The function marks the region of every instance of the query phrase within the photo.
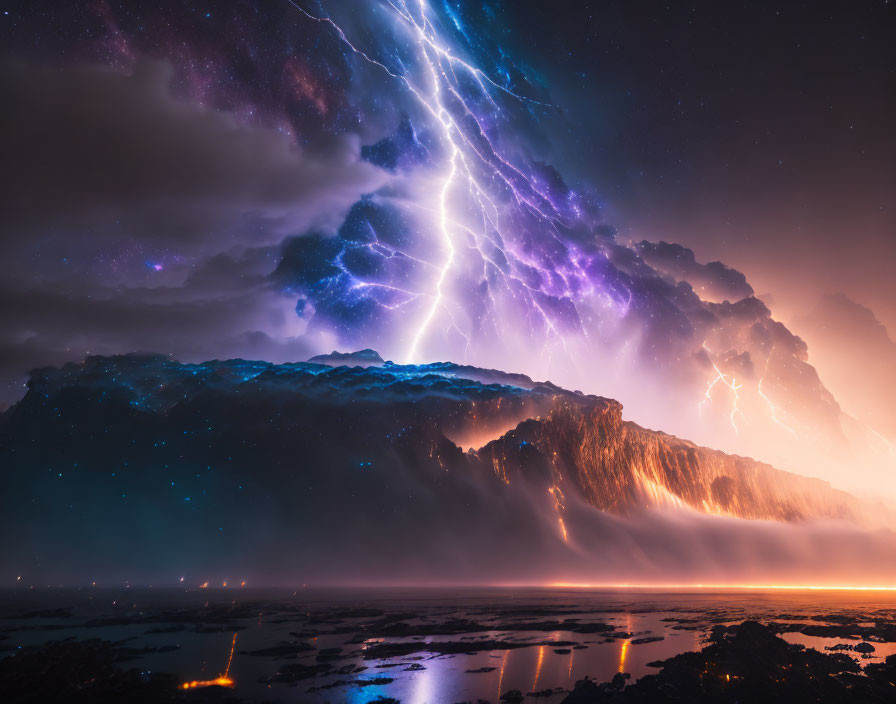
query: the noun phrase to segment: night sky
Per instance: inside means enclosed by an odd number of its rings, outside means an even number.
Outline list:
[[[896,389],[895,305],[896,221],[896,51],[891,3],[649,3],[441,2],[282,2],[6,3],[1,14],[3,102],[0,154],[7,176],[0,209],[0,382],[4,404],[21,398],[29,368],[83,358],[86,353],[161,352],[185,361],[237,357],[287,362],[334,349],[374,348],[395,361],[452,360],[515,371],[621,399],[631,419],[800,470],[791,433],[812,446],[817,433],[861,448],[869,433],[896,434],[889,400]],[[865,426],[843,426],[841,412]]]
[[[571,125],[566,155],[583,176],[598,184],[620,230],[633,238],[676,241],[694,249],[701,261],[719,259],[746,273],[756,290],[781,307],[785,319],[817,301],[820,294],[841,290],[873,309],[891,330],[896,323],[896,289],[890,271],[896,258],[894,199],[896,192],[896,52],[892,2],[827,3],[588,3],[588,8],[554,10],[549,3],[513,2],[509,38],[545,76],[557,101],[568,109]]]

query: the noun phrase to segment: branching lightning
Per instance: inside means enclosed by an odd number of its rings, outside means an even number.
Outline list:
[[[743,384],[738,384],[735,377],[724,374],[710,356],[710,362],[716,375],[709,383],[704,394],[704,398],[698,406],[698,412],[702,412],[703,406],[708,402],[712,403],[712,397],[711,393],[714,387],[720,382],[730,390],[732,395],[732,404],[729,416],[730,422],[735,434],[739,434],[739,429],[736,422],[736,418],[738,414],[742,414],[739,404],[741,399],[739,391],[743,388]],[[704,343],[703,348],[709,354],[709,350]]]
[[[769,408],[771,420],[795,437],[797,432],[778,418],[778,408],[762,390],[762,384],[765,377],[768,373],[769,364],[774,350],[774,346],[770,351],[766,359],[765,368],[763,375],[758,382],[757,389],[758,395],[765,401]]]
[[[581,220],[582,207],[579,196],[570,190],[558,199],[536,173],[528,174],[502,155],[489,126],[504,113],[492,91],[534,108],[547,109],[550,105],[506,87],[454,52],[438,32],[437,21],[426,0],[385,0],[383,7],[391,11],[398,27],[409,36],[420,73],[417,77],[405,61],[398,61],[402,68],[390,67],[391,60],[375,58],[370,52],[358,47],[332,18],[313,15],[291,0],[286,0],[309,20],[329,26],[349,51],[402,85],[434,126],[445,168],[437,176],[436,198],[432,210],[437,228],[437,252],[424,264],[435,273],[426,289],[418,291],[361,281],[341,267],[353,282],[349,289],[363,295],[380,290],[400,297],[399,303],[378,304],[390,309],[425,301],[421,314],[409,313],[408,320],[412,328],[404,357],[409,362],[420,361],[437,317],[444,314],[450,322],[445,329],[457,332],[470,349],[470,327],[458,318],[465,308],[457,298],[468,293],[457,288],[476,260],[481,263],[479,275],[489,301],[480,324],[487,322],[500,332],[501,316],[492,281],[500,281],[509,300],[524,307],[530,331],[538,330],[547,351],[553,342],[566,349],[565,330],[571,329],[588,338],[574,305],[585,296],[595,296],[623,316],[627,312],[632,293],[619,278],[596,289],[592,264],[599,268],[607,256],[601,251],[580,251],[559,235],[563,223]],[[569,320],[562,322],[546,304],[548,300],[569,301]],[[543,252],[526,244],[525,233],[536,230],[539,238],[554,239]]]
[[[757,391],[759,395],[767,404],[769,408],[771,420],[776,424],[780,426],[792,435],[796,437],[796,431],[778,418],[778,408],[762,390],[763,377],[759,381],[757,387]]]
[[[319,285],[348,308],[388,315],[391,339],[401,344],[397,355],[408,364],[429,360],[440,341],[439,355],[462,354],[464,363],[488,356],[490,343],[530,345],[525,354],[547,370],[554,364],[554,355],[573,361],[581,343],[592,344],[589,332],[614,325],[634,310],[642,315],[650,299],[638,289],[638,277],[617,262],[617,251],[594,233],[601,220],[588,201],[537,163],[510,157],[514,143],[506,133],[514,110],[541,116],[554,108],[510,84],[497,81],[468,58],[478,51],[456,15],[447,22],[426,0],[380,0],[377,21],[385,21],[384,44],[361,47],[335,19],[310,13],[293,0],[286,0],[307,20],[326,27],[339,40],[344,52],[395,84],[410,106],[407,130],[419,157],[413,179],[402,180],[401,165],[395,167],[400,185],[387,196],[378,192],[370,198],[397,216],[415,234],[410,245],[391,240],[361,219],[362,236],[344,240],[343,249],[330,260],[338,271]],[[773,424],[796,434],[765,390],[767,373],[745,393],[745,380],[723,371],[704,343],[713,371],[698,405],[698,414],[723,394],[730,403],[721,409],[736,436],[744,430],[745,410],[757,395]],[[369,257],[396,265],[379,278],[352,264],[352,256]],[[454,28],[469,42],[467,56],[453,46]]]

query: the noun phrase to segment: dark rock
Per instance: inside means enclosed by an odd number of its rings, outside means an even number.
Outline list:
[[[181,701],[174,675],[159,673],[142,673],[136,669],[122,670],[119,663],[135,658],[135,651],[98,639],[78,641],[74,640],[49,642],[39,647],[22,649],[15,654],[0,660],[0,697],[4,702],[38,704],[68,703],[77,704],[110,704],[121,702],[132,704],[160,704]],[[215,696],[214,692],[202,692],[195,700],[206,701]]]
[[[281,666],[275,674],[268,677],[261,678],[261,682],[266,683],[272,683],[276,682],[285,683],[292,683],[316,677],[327,673],[332,669],[332,665],[325,663],[320,663],[313,665],[307,665],[300,663],[293,663]]]
[[[364,688],[372,686],[384,686],[392,683],[395,679],[386,677],[374,677],[376,678],[349,680],[340,680],[312,687],[307,690],[308,693],[313,693],[319,691],[348,686],[355,686],[360,688]]]
[[[243,653],[254,656],[258,656],[277,657],[294,655],[301,652],[307,652],[315,650],[315,647],[302,641],[287,643],[286,642],[273,646],[250,651],[240,651]]]
[[[330,648],[325,648],[318,651],[316,658],[319,661],[333,660],[340,659],[342,657],[342,648],[338,647],[334,647]]]
[[[573,692],[564,700],[564,704],[589,704],[593,702],[610,702],[642,704],[709,702],[720,704],[759,702],[766,704],[816,704],[820,702],[851,704],[892,701],[896,678],[896,658],[880,665],[868,665],[863,678],[856,662],[844,654],[827,654],[788,643],[775,635],[773,629],[752,621],[745,621],[737,627],[714,630],[711,644],[699,652],[684,653],[660,663],[663,669],[657,674],[646,676],[628,687],[618,676],[610,683],[600,685],[590,680],[577,682]]]
[[[364,659],[383,659],[395,657],[400,657],[419,652],[428,652],[440,654],[470,654],[490,650],[505,650],[536,646],[571,646],[576,643],[565,641],[517,641],[484,639],[476,641],[437,641],[427,643],[423,642],[377,643],[364,650],[363,655]]]

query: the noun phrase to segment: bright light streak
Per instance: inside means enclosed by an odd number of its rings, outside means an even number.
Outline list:
[[[428,299],[421,317],[411,321],[412,333],[404,356],[409,363],[421,361],[423,347],[440,313],[449,317],[448,331],[456,330],[470,349],[470,334],[463,329],[451,308],[457,304],[449,287],[456,279],[460,243],[456,236],[463,231],[483,264],[483,282],[493,275],[504,282],[513,301],[524,306],[530,324],[538,322],[546,354],[555,340],[566,350],[566,341],[555,313],[545,309],[544,297],[571,301],[586,291],[594,294],[594,282],[586,270],[590,256],[574,251],[573,244],[559,237],[563,209],[579,217],[582,212],[572,191],[564,202],[554,202],[542,178],[529,175],[501,155],[490,134],[489,121],[503,112],[489,91],[496,90],[518,101],[545,108],[550,105],[523,95],[495,81],[482,70],[455,53],[440,35],[426,0],[419,0],[413,8],[408,0],[387,0],[386,6],[415,43],[415,57],[426,78],[423,85],[418,85],[403,63],[401,69],[394,69],[355,44],[332,18],[313,15],[291,0],[286,0],[309,20],[330,26],[340,40],[352,53],[400,83],[433,120],[446,165],[439,177],[435,210],[442,259],[427,290],[403,290],[380,283],[364,282],[345,272],[352,282],[350,290],[388,290],[408,296],[399,303],[377,303],[390,311],[421,298]],[[508,193],[519,217],[535,218],[539,225],[539,237],[557,242],[557,250],[569,253],[560,267],[546,264],[525,247],[515,244],[521,226],[501,223],[501,212]],[[627,307],[632,292],[617,283],[618,290],[598,292],[613,303]],[[498,328],[501,322],[494,295],[489,293],[491,306],[485,313]],[[474,81],[481,94],[469,96],[469,79]],[[493,259],[492,251],[513,265],[504,267]],[[476,109],[479,98],[488,101],[489,110]],[[464,192],[467,196],[462,206],[454,202]],[[579,333],[588,338],[579,320]],[[540,277],[531,277],[532,271],[541,272]],[[597,256],[607,259],[602,251]]]
[[[776,424],[779,425],[791,434],[791,435],[796,436],[795,430],[784,423],[777,417],[777,408],[775,405],[762,390],[762,383],[764,377],[758,381],[757,389],[759,396],[768,404],[772,421]]]
[[[564,542],[568,542],[568,533],[562,516],[562,512],[564,508],[563,501],[563,496],[561,490],[556,486],[551,486],[548,491],[554,501],[554,507],[557,514],[560,531]]]
[[[498,698],[503,694],[502,687],[504,673],[508,658],[511,651],[506,649],[502,657],[501,665],[499,670],[498,683],[498,690],[497,694]]]
[[[720,382],[729,389],[730,389],[733,395],[733,400],[731,410],[729,416],[730,422],[735,434],[739,434],[739,429],[736,422],[736,418],[737,414],[742,413],[739,406],[740,400],[740,396],[739,391],[743,388],[743,384],[737,384],[736,379],[732,376],[730,377],[722,372],[710,356],[710,362],[716,374],[715,378],[710,381],[705,392],[703,400],[698,405],[698,413],[702,412],[702,408],[707,401],[711,403],[712,399],[711,393],[713,388]],[[709,356],[710,351],[704,342],[703,348]]]
[[[226,667],[224,672],[223,677],[228,677],[232,662],[235,648],[235,644],[237,639],[237,635],[238,634],[234,633]]]
[[[197,680],[182,683],[179,687],[185,690],[212,686],[233,687],[235,686],[235,682],[228,677],[222,676],[212,680],[205,680],[201,681]]]
[[[538,682],[539,680],[543,664],[546,646],[542,645],[538,649],[537,661],[532,689],[533,691],[537,691]]]
[[[216,678],[211,680],[195,680],[182,683],[179,688],[186,690],[214,686],[218,686],[231,688],[235,686],[235,681],[229,675],[234,653],[237,634],[235,633],[232,640],[226,667],[223,673]]]
[[[620,656],[618,668],[618,672],[621,673],[625,672],[625,668],[629,646],[630,646],[630,639],[627,639],[622,642],[620,653]]]

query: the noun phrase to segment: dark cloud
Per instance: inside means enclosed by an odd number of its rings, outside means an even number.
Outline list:
[[[305,331],[294,313],[295,301],[277,292],[267,278],[277,263],[276,247],[256,246],[279,242],[285,232],[338,225],[351,203],[383,182],[385,172],[360,160],[357,137],[316,139],[313,150],[299,150],[288,136],[272,128],[243,124],[233,114],[210,110],[197,103],[175,98],[170,89],[172,70],[166,62],[141,60],[130,74],[96,66],[46,67],[9,61],[0,67],[0,82],[7,108],[0,117],[0,159],[12,177],[0,194],[0,251],[9,263],[0,276],[0,398],[12,400],[21,395],[21,381],[31,367],[78,358],[89,352],[159,351],[188,359],[245,355],[288,360],[317,351],[298,335]]]
[[[92,279],[79,269],[52,278],[35,276],[37,281],[27,282],[12,269],[0,279],[0,400],[12,401],[21,396],[27,371],[38,366],[79,359],[90,353],[110,353],[140,350],[160,352],[186,360],[248,356],[287,361],[305,358],[317,349],[301,336],[303,329],[294,314],[294,298],[283,295],[270,285],[269,274],[275,262],[269,248],[253,248],[201,257],[183,269],[188,273],[174,285],[113,285]]]
[[[272,231],[298,231],[320,221],[333,225],[359,195],[382,184],[383,172],[359,159],[359,144],[349,137],[321,142],[312,157],[303,153],[275,129],[239,124],[233,116],[174,98],[168,87],[172,72],[168,63],[141,61],[130,75],[98,67],[44,68],[7,62],[0,71],[0,83],[7,107],[0,118],[0,157],[12,178],[0,194],[2,225],[7,238],[54,230],[73,238],[146,239],[188,251],[218,236],[223,228],[238,241],[256,241],[273,236],[255,228],[233,231],[233,223],[251,213],[272,221]]]
[[[659,271],[677,281],[687,281],[702,298],[709,300],[724,300],[737,301],[751,296],[755,293],[742,273],[717,261],[702,264],[697,262],[693,251],[681,245],[662,241],[657,243],[642,241],[637,245],[637,249],[646,262]]]
[[[138,350],[170,354],[185,361],[246,355],[283,360],[305,359],[313,351],[307,342],[296,337],[292,301],[259,285],[251,285],[241,289],[233,287],[227,296],[211,296],[194,287],[132,290],[125,294],[101,288],[66,292],[32,288],[22,290],[0,285],[0,296],[4,302],[0,312],[0,377],[6,385],[0,392],[0,397],[15,399],[23,393],[21,385],[29,369],[42,365],[80,359],[89,353],[107,353]]]

